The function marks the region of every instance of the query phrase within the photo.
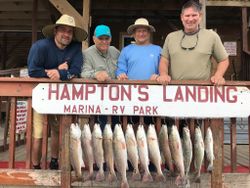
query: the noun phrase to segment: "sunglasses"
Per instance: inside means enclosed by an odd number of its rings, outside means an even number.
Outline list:
[[[197,46],[199,38],[198,36],[198,32],[196,35],[196,41],[194,45],[195,46],[189,47],[188,48],[183,46],[183,41],[186,35],[185,33],[184,33],[182,38],[180,42],[180,45],[183,50],[191,50],[195,49],[196,45]]]

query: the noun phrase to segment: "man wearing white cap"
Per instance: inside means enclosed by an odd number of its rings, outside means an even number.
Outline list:
[[[148,20],[144,18],[140,18],[136,20],[134,24],[129,26],[127,30],[127,33],[132,35],[135,40],[135,44],[131,44],[122,49],[121,53],[118,60],[118,67],[116,73],[118,79],[121,80],[129,79],[132,80],[155,80],[158,75],[158,69],[159,61],[160,57],[161,47],[157,45],[151,44],[151,40],[150,42],[152,32],[155,32],[155,28],[149,24]]]
[[[29,76],[39,78],[43,77],[45,78],[49,78],[53,80],[70,80],[71,78],[79,76],[80,74],[83,61],[82,62],[81,42],[87,38],[87,32],[81,28],[76,26],[75,19],[71,16],[64,14],[57,20],[55,24],[45,26],[42,31],[46,39],[39,40],[34,43],[31,48],[29,52],[28,59],[28,68]],[[32,161],[34,169],[40,169],[42,137],[43,115],[39,114],[35,111],[33,111],[33,136]],[[51,127],[51,156],[52,158],[50,164],[50,169],[58,169],[58,161],[57,163],[58,155],[58,131],[59,123],[55,115],[48,115],[48,122]]]

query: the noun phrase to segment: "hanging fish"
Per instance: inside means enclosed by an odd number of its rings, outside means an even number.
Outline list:
[[[206,157],[208,161],[209,165],[208,163],[207,171],[210,172],[213,170],[213,161],[215,157],[214,158],[213,143],[213,139],[212,132],[210,127],[208,127],[206,132],[205,143],[205,147]]]
[[[190,186],[189,180],[188,176],[189,178],[189,173],[192,160],[193,154],[193,148],[191,139],[190,130],[189,131],[188,127],[183,127],[183,132],[182,145],[183,151],[184,165],[185,173],[187,181],[188,186]]]
[[[87,180],[92,180],[93,178],[93,170],[94,158],[93,149],[92,136],[91,131],[89,125],[90,124],[84,124],[83,127],[81,136],[83,152],[85,161],[86,164],[87,162],[89,169],[89,174],[86,179]]]
[[[126,173],[127,167],[128,169],[127,158],[127,152],[126,143],[124,135],[122,128],[120,124],[116,124],[115,126],[113,138],[114,140],[113,144],[115,161],[115,166],[118,172],[120,173],[121,177],[121,188],[128,188],[129,186],[127,179]]]
[[[135,180],[139,180],[141,179],[141,175],[140,174],[138,165],[139,163],[139,156],[138,152],[137,143],[135,136],[134,130],[132,124],[128,124],[126,129],[125,136],[126,143],[128,156],[128,159],[132,165],[134,169],[132,176],[132,179]]]
[[[149,156],[150,160],[155,166],[157,170],[157,174],[155,179],[158,181],[165,181],[165,178],[162,172],[161,168],[161,164],[162,164],[160,152],[158,140],[157,135],[155,130],[155,126],[152,124],[151,123],[148,127],[147,134],[147,140],[149,151]]]
[[[98,165],[99,170],[96,175],[96,181],[103,181],[105,178],[103,167],[104,159],[103,141],[103,139],[102,132],[100,126],[100,124],[95,122],[94,127],[92,134],[93,149],[94,153],[94,157],[97,167]]]
[[[149,157],[147,141],[145,132],[144,127],[143,125],[139,125],[137,131],[136,136],[138,148],[140,162],[142,169],[143,167],[144,173],[142,180],[144,182],[152,182],[153,180],[153,179],[149,170],[149,166],[148,168],[149,162]]]
[[[200,173],[204,156],[204,142],[202,136],[202,134],[199,126],[198,125],[195,129],[194,142],[194,158],[195,174],[195,182],[199,183],[200,181]]]
[[[179,174],[177,177],[175,182],[177,186],[181,186],[186,184],[185,178],[184,167],[183,153],[182,148],[180,137],[177,127],[174,125],[172,125],[169,137],[169,144],[172,157],[172,158],[177,169],[179,173]]]
[[[76,124],[72,123],[70,127],[70,159],[71,165],[73,168],[75,172],[76,177],[77,179],[81,179],[82,177],[81,167],[85,167],[83,160],[82,154],[81,141],[80,136],[81,138],[81,132],[80,128],[76,122]]]
[[[104,130],[103,135],[103,139],[104,155],[105,161],[107,165],[109,172],[108,178],[109,182],[113,182],[113,181],[117,180],[114,168],[114,161],[113,144],[113,133],[110,124],[106,124]]]
[[[166,163],[171,175],[174,175],[174,166],[172,160],[172,158],[169,146],[168,129],[166,124],[163,124],[161,127],[159,134],[159,144],[160,150],[163,156],[163,158],[165,162]]]

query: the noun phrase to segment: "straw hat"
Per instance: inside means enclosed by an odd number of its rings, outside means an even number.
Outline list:
[[[87,37],[87,32],[83,29],[79,27],[77,27],[75,23],[75,19],[73,17],[66,14],[63,14],[56,22],[55,24],[45,26],[42,30],[43,35],[46,37],[53,37],[54,35],[54,28],[59,25],[72,26],[74,30],[73,35],[73,40],[78,41],[80,42],[85,40]]]
[[[149,25],[149,23],[147,19],[143,18],[140,18],[136,20],[134,24],[129,26],[127,30],[127,31],[128,34],[132,34],[137,27],[143,27],[141,26],[146,27],[151,31],[149,32],[155,32],[155,28],[151,25]]]

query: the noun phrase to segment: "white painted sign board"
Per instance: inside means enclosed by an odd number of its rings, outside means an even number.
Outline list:
[[[126,115],[157,116],[182,117],[212,118],[227,117],[248,117],[250,114],[250,91],[247,87],[225,86],[221,87],[211,86],[186,86],[170,85],[166,86],[158,85],[141,85],[103,84],[84,84],[54,83],[42,83],[33,89],[32,98],[32,104],[34,109],[38,112],[44,114],[73,114],[86,115],[90,114],[95,115]]]

